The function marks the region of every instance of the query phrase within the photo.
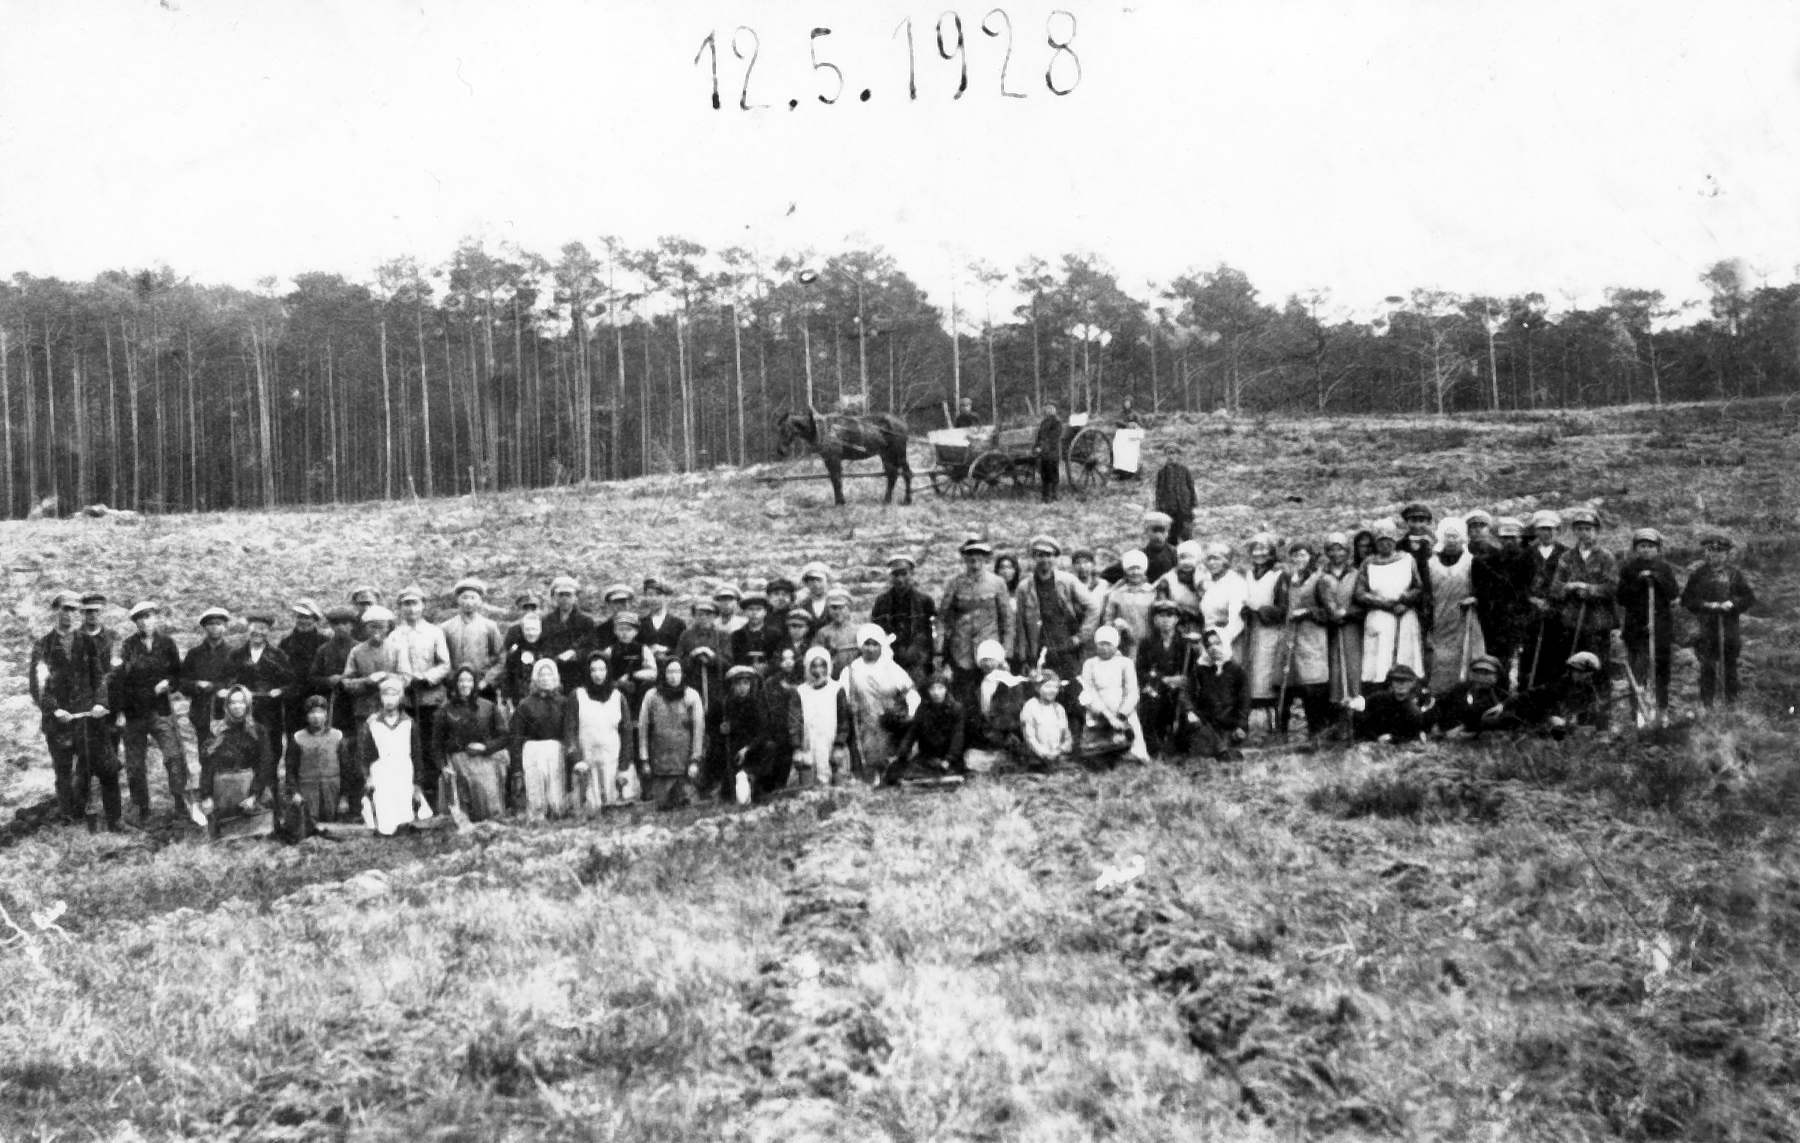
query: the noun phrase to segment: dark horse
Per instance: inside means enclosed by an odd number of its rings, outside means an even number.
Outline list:
[[[796,440],[804,441],[818,453],[825,464],[837,506],[846,504],[842,483],[842,468],[844,460],[861,460],[877,456],[881,461],[888,485],[884,503],[891,503],[897,478],[905,477],[904,504],[910,504],[912,473],[907,456],[907,427],[901,419],[891,414],[860,415],[820,414],[810,410],[804,413],[778,415],[776,425],[778,436],[777,455],[786,457]]]

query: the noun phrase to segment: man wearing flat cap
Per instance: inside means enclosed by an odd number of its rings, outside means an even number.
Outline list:
[[[107,704],[119,717],[128,792],[140,826],[149,818],[151,800],[147,772],[147,746],[153,742],[160,753],[177,819],[185,818],[189,773],[186,756],[174,721],[169,697],[177,688],[181,670],[180,654],[172,638],[160,629],[160,607],[146,599],[134,605],[128,615],[137,630],[120,644],[120,665],[112,674],[111,701]]]
[[[870,619],[893,638],[892,653],[895,660],[913,679],[916,687],[922,688],[931,671],[936,637],[935,627],[936,602],[914,586],[915,561],[908,555],[896,554],[888,560],[890,587],[874,599]]]
[[[245,687],[252,695],[251,717],[273,741],[280,741],[289,728],[285,724],[288,692],[297,680],[286,658],[269,640],[275,617],[270,611],[252,611],[246,618],[248,633],[246,642],[229,653],[231,668],[229,687]]]
[[[1063,421],[1059,418],[1055,404],[1045,404],[1034,442],[1034,451],[1039,471],[1041,498],[1044,503],[1053,502],[1057,497],[1062,455]]]
[[[620,613],[630,611],[635,616],[635,592],[627,583],[615,582],[607,587],[602,596],[602,613],[595,621],[594,648],[604,650],[610,648],[617,639],[613,618]]]
[[[1476,613],[1484,638],[1487,653],[1499,660],[1501,680],[1510,679],[1522,642],[1532,627],[1531,589],[1535,571],[1530,557],[1523,545],[1523,529],[1520,520],[1505,516],[1496,523],[1494,544],[1486,554],[1478,555],[1474,563],[1471,580],[1476,602]]]
[[[1618,562],[1612,552],[1598,544],[1599,521],[1596,513],[1583,506],[1573,509],[1568,517],[1576,537],[1576,544],[1564,553],[1551,580],[1549,595],[1552,604],[1560,608],[1559,618],[1566,638],[1564,657],[1584,650],[1594,653],[1601,663],[1602,677],[1606,681],[1613,629],[1617,627],[1615,600],[1618,581]]]
[[[27,673],[31,699],[41,712],[40,724],[52,763],[58,809],[67,821],[84,819],[88,800],[85,784],[77,791],[77,770],[80,759],[83,723],[92,719],[97,709],[104,718],[103,699],[98,689],[102,666],[93,660],[92,643],[79,637],[80,596],[68,591],[58,593],[52,603],[56,621],[54,628],[33,644]]]
[[[1710,708],[1719,697],[1722,680],[1724,702],[1734,704],[1739,694],[1738,662],[1741,644],[1739,616],[1756,605],[1756,597],[1742,569],[1727,562],[1734,542],[1722,533],[1704,534],[1700,540],[1705,561],[1691,573],[1680,597],[1681,606],[1696,618],[1694,647],[1700,666],[1699,688],[1701,701]]]
[[[232,681],[231,648],[225,637],[230,617],[226,609],[215,606],[204,610],[199,618],[204,638],[188,650],[183,662],[180,689],[190,700],[189,719],[198,744],[204,745],[210,739],[213,720],[222,712],[215,708]]]
[[[1531,541],[1526,552],[1534,570],[1529,599],[1534,622],[1529,633],[1530,647],[1521,642],[1521,689],[1551,683],[1560,678],[1565,668],[1566,655],[1559,653],[1568,640],[1560,621],[1558,607],[1549,599],[1549,589],[1567,548],[1557,537],[1563,525],[1562,517],[1554,510],[1544,509],[1534,513],[1531,519]]]
[[[460,581],[453,588],[458,611],[440,626],[450,659],[450,672],[453,676],[465,665],[474,671],[481,691],[492,694],[504,664],[506,648],[504,638],[497,623],[482,612],[488,585],[471,576]]]
[[[1657,713],[1667,712],[1673,645],[1673,606],[1679,593],[1675,569],[1663,556],[1663,536],[1654,528],[1644,527],[1633,532],[1631,554],[1620,566],[1616,597],[1622,616],[1622,635],[1632,676],[1639,688],[1652,688]],[[1651,712],[1641,711],[1647,718]]]
[[[1069,715],[1071,726],[1079,725],[1080,676],[1086,648],[1099,622],[1100,606],[1072,573],[1056,566],[1062,550],[1056,539],[1041,533],[1027,544],[1032,567],[1014,593],[1015,624],[1010,654],[1027,672],[1046,668],[1067,682],[1057,696]]]
[[[543,616],[542,638],[548,655],[556,661],[565,693],[583,683],[585,651],[596,645],[597,628],[593,618],[579,608],[579,584],[573,577],[559,576],[552,582],[550,592],[551,608]]]
[[[648,575],[643,582],[644,611],[639,615],[639,639],[650,647],[657,659],[659,670],[663,661],[672,656],[687,627],[686,622],[670,612],[670,603],[674,592],[672,586],[657,577]]]
[[[344,733],[353,742],[357,729],[354,697],[342,686],[349,657],[359,643],[354,634],[360,623],[360,614],[354,607],[341,605],[327,609],[326,618],[331,628],[330,638],[315,652],[310,669],[308,690],[310,694],[327,698],[330,703],[330,724]],[[361,788],[348,783],[344,788],[353,790]]]
[[[389,641],[401,648],[410,678],[406,702],[418,725],[422,754],[418,761],[418,783],[435,809],[439,793],[440,760],[436,753],[433,731],[436,714],[448,698],[445,684],[451,671],[449,651],[442,628],[424,619],[424,594],[418,586],[409,586],[396,597],[401,612]]]
[[[286,690],[287,704],[286,715],[288,727],[297,729],[305,723],[305,699],[311,692],[311,667],[319,649],[329,640],[330,635],[324,613],[311,598],[302,598],[290,605],[294,627],[277,642],[277,648],[285,658],[292,674],[292,684]]]
[[[1508,714],[1507,705],[1512,696],[1500,672],[1501,664],[1493,655],[1481,654],[1469,659],[1466,678],[1455,683],[1437,699],[1433,712],[1435,725],[1451,737],[1473,737],[1485,732],[1498,732],[1518,729],[1518,719]]]
[[[972,535],[958,547],[964,570],[947,583],[938,605],[942,631],[941,661],[951,669],[953,695],[966,711],[977,709],[973,691],[982,674],[976,659],[976,651],[984,641],[995,640],[1003,649],[1012,644],[1014,617],[1005,582],[991,570],[992,544]]]
[[[365,585],[352,589],[349,601],[351,606],[356,610],[357,620],[353,633],[358,643],[363,641],[368,637],[363,625],[362,616],[370,607],[383,604],[385,597],[379,589],[371,585]]]

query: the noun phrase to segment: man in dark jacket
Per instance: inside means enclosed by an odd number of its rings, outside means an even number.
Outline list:
[[[294,677],[287,658],[268,641],[273,625],[273,615],[258,612],[247,617],[248,637],[243,645],[231,651],[229,655],[231,666],[230,685],[246,687],[253,697],[252,716],[270,737],[272,743],[284,742],[287,731],[285,713]]]
[[[660,668],[661,663],[675,653],[675,649],[688,625],[683,620],[670,614],[669,607],[673,590],[668,584],[653,576],[644,579],[642,594],[646,610],[639,615],[639,639],[652,648]]]
[[[907,555],[895,555],[889,559],[890,588],[874,599],[870,620],[893,637],[892,651],[895,661],[920,685],[932,672],[935,637],[936,602],[913,586],[914,560]]]
[[[1509,712],[1520,725],[1532,727],[1559,739],[1575,728],[1586,727],[1605,732],[1610,726],[1610,688],[1601,669],[1601,661],[1591,652],[1578,652],[1565,662],[1564,671],[1554,683],[1548,683],[1519,694],[1509,704]]]
[[[1524,547],[1521,522],[1507,516],[1496,524],[1497,546],[1477,555],[1472,570],[1472,584],[1477,613],[1487,652],[1499,661],[1501,679],[1510,679],[1525,633],[1529,630],[1531,611],[1530,599],[1534,568]]]
[[[554,580],[551,587],[552,608],[543,615],[542,637],[548,655],[556,661],[565,693],[582,684],[586,651],[596,648],[597,629],[593,619],[578,608],[579,584],[572,577],[562,576]]]
[[[203,640],[190,649],[183,661],[179,690],[190,699],[189,720],[199,745],[204,746],[210,736],[215,713],[215,702],[231,684],[233,673],[230,647],[225,638],[230,613],[219,607],[212,607],[201,613],[200,622],[204,635]]]
[[[1154,583],[1178,566],[1178,557],[1169,540],[1173,523],[1172,517],[1161,511],[1145,512],[1142,521],[1144,539],[1141,547],[1147,562],[1146,581]],[[1115,585],[1126,577],[1122,562],[1115,562],[1100,572],[1099,578],[1109,585]]]
[[[760,673],[765,673],[783,642],[783,634],[779,627],[769,622],[770,605],[767,597],[761,590],[751,590],[740,602],[746,619],[745,625],[730,634],[731,661],[735,665],[749,666]]]
[[[1633,679],[1640,689],[1653,685],[1655,708],[1659,714],[1667,711],[1673,646],[1673,605],[1679,593],[1674,567],[1662,557],[1663,537],[1655,528],[1640,528],[1634,532],[1632,554],[1620,567],[1616,598],[1623,615],[1623,638]]]
[[[1429,657],[1431,650],[1429,635],[1433,628],[1433,597],[1429,586],[1432,582],[1431,558],[1435,551],[1436,539],[1433,529],[1434,514],[1428,505],[1416,502],[1404,506],[1401,515],[1407,530],[1398,543],[1398,550],[1412,557],[1418,569],[1421,583],[1427,586],[1414,610],[1418,615],[1422,630],[1426,634],[1427,671],[1429,675]]]
[[[1726,563],[1734,543],[1723,534],[1710,534],[1700,541],[1706,561],[1692,572],[1680,596],[1681,605],[1698,619],[1694,648],[1700,664],[1699,692],[1703,704],[1712,706],[1719,694],[1721,674],[1723,678],[1723,698],[1728,705],[1736,702],[1739,691],[1738,661],[1741,645],[1739,617],[1757,603],[1754,593],[1742,570]]]
[[[324,614],[311,599],[300,599],[289,607],[295,621],[293,629],[278,641],[277,647],[286,661],[290,671],[290,684],[285,690],[287,725],[296,731],[306,723],[305,699],[311,691],[310,684],[311,668],[318,651],[330,638],[329,630],[320,627],[327,622]]]
[[[1100,616],[1100,605],[1074,575],[1055,566],[1062,549],[1052,537],[1040,534],[1030,541],[1029,550],[1033,563],[1030,575],[1022,579],[1013,595],[1015,618],[1011,656],[1030,674],[1046,668],[1068,682],[1060,688],[1058,699],[1068,715],[1072,728],[1083,724],[1079,679],[1086,649],[1095,632]]]
[[[1188,686],[1188,669],[1199,650],[1199,631],[1193,627],[1187,634],[1178,633],[1179,607],[1172,599],[1156,599],[1151,606],[1152,629],[1150,635],[1138,645],[1135,655],[1135,668],[1141,696],[1138,712],[1149,752],[1160,757],[1176,751],[1187,736],[1180,722]]]
[[[110,708],[116,713],[123,741],[125,770],[130,798],[140,825],[150,813],[150,794],[147,776],[147,745],[153,741],[161,754],[176,818],[185,818],[190,769],[174,722],[169,697],[178,686],[182,661],[172,638],[159,630],[160,607],[147,599],[136,604],[129,613],[137,632],[126,638],[120,646],[121,664],[112,674]]]
[[[1248,735],[1250,700],[1248,683],[1242,668],[1231,659],[1231,649],[1218,628],[1207,628],[1201,635],[1203,653],[1189,671],[1188,709],[1183,717],[1191,736],[1189,752],[1222,760],[1241,756],[1236,749]]]
[[[40,725],[51,757],[58,808],[66,820],[79,820],[86,816],[87,790],[83,782],[78,790],[77,773],[86,739],[82,733],[99,709],[97,687],[100,672],[92,657],[92,641],[82,638],[76,623],[81,610],[80,597],[72,592],[61,592],[52,603],[56,614],[56,627],[33,644],[28,670],[28,685],[32,701],[41,711]]]
[[[1367,696],[1364,707],[1354,718],[1355,737],[1359,740],[1386,743],[1406,743],[1419,741],[1430,724],[1432,704],[1430,696],[1420,697],[1418,674],[1405,664],[1398,664],[1389,671],[1387,689]]]
[[[1560,514],[1550,510],[1540,510],[1532,516],[1532,543],[1525,549],[1532,568],[1532,584],[1529,597],[1531,622],[1529,630],[1522,632],[1520,688],[1524,690],[1555,682],[1565,670],[1565,655],[1560,653],[1567,640],[1558,616],[1560,610],[1550,601],[1550,587],[1567,547],[1556,538],[1562,526]],[[1525,637],[1530,639],[1529,648],[1524,644]]]
[[[354,741],[355,732],[354,701],[342,687],[344,671],[351,652],[358,643],[354,633],[359,621],[358,613],[352,607],[336,606],[325,612],[331,635],[314,653],[310,666],[307,690],[310,695],[325,696],[330,702],[330,725],[343,731],[347,739]]]
[[[1500,661],[1489,654],[1473,658],[1468,665],[1467,678],[1455,684],[1438,698],[1434,706],[1433,723],[1451,737],[1472,737],[1482,733],[1518,729],[1518,720],[1508,715],[1506,705],[1511,696],[1500,672]]]
[[[1038,466],[1042,501],[1047,503],[1056,500],[1059,481],[1063,430],[1063,424],[1058,416],[1055,404],[1046,404],[1043,408],[1043,416],[1038,427],[1034,445],[1034,451]]]

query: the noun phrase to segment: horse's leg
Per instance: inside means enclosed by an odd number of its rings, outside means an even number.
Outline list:
[[[890,458],[883,456],[883,469],[886,480],[886,493],[884,497],[884,504],[891,504],[894,491],[899,475],[899,471]]]
[[[824,458],[825,464],[830,482],[832,486],[836,505],[843,507],[846,503],[842,485],[842,459],[834,456]]]
[[[910,461],[903,442],[899,457],[899,468],[905,482],[903,504],[908,505],[912,504],[912,479],[913,475],[910,465]]]

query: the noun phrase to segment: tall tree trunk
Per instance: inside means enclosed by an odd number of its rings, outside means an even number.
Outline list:
[[[50,496],[57,497],[59,513],[63,507],[60,496],[61,484],[56,454],[57,431],[52,348],[53,334],[51,327],[46,322],[44,343],[47,409],[47,428],[46,449],[50,482]]]
[[[90,418],[86,396],[81,354],[77,350],[71,365],[72,414],[75,430],[75,475],[77,508],[92,503],[92,448]]]
[[[119,456],[118,406],[116,392],[116,377],[109,323],[102,321],[107,357],[108,457],[109,503],[116,508],[121,502],[118,466]]]
[[[1493,411],[1498,412],[1502,409],[1497,369],[1497,361],[1491,309],[1485,315],[1484,328],[1486,332],[1489,361]]]
[[[523,391],[524,379],[522,360],[522,325],[517,291],[513,295],[514,353],[515,372],[514,377],[515,405],[513,422],[515,427],[513,458],[514,484],[520,486],[525,484],[523,463],[524,409]]]
[[[142,481],[138,384],[139,380],[135,360],[135,350],[131,342],[124,319],[121,316],[121,340],[126,363],[132,446],[132,508],[142,512]]]
[[[379,342],[384,410],[384,499],[391,500],[393,495],[393,414],[388,359],[385,315],[379,321]]]
[[[22,341],[25,389],[24,413],[27,497],[26,512],[35,508],[40,501],[37,462],[37,423],[35,385],[30,344],[30,326],[26,321]]]
[[[620,455],[621,441],[621,430],[626,392],[625,352],[622,331],[614,314],[612,319],[617,365],[617,391],[612,407],[609,429],[610,448],[609,459],[609,470],[613,480],[621,479],[624,474],[623,460]]]
[[[953,374],[953,404],[960,408],[961,399],[959,313],[957,304],[956,279],[953,273],[951,280],[951,312],[950,335],[952,340]],[[995,410],[995,419],[998,424],[998,410]]]
[[[422,306],[416,307],[415,316],[419,361],[421,408],[421,422],[423,433],[423,471],[425,495],[428,499],[434,497],[434,472],[432,458],[431,424],[426,347],[423,333]]]
[[[1034,290],[1031,300],[1031,321],[1033,356],[1033,370],[1035,394],[1037,405],[1041,409],[1045,402],[1045,396],[1041,366],[1040,334],[1037,309],[1038,295]]]
[[[858,330],[859,352],[859,371],[864,413],[872,413],[873,409],[869,399],[869,384],[866,348],[868,333],[864,301],[864,284],[859,270],[858,281]]]
[[[14,464],[10,399],[10,381],[8,371],[9,344],[6,329],[0,324],[0,429],[4,438],[4,500],[0,512],[0,519],[10,518],[14,508]]]
[[[683,472],[692,472],[696,467],[696,454],[693,430],[692,405],[685,334],[688,303],[684,295],[681,313],[676,314],[676,336],[678,353],[682,436],[683,440]]]
[[[732,322],[735,363],[737,426],[737,464],[747,465],[743,360],[743,352],[741,340],[740,315],[738,304],[734,301],[732,305]]]

